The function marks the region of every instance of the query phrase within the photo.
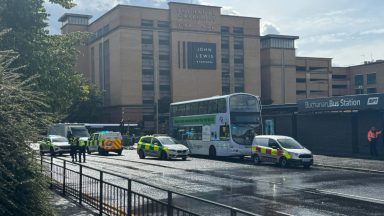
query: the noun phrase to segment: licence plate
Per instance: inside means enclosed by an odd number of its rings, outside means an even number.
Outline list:
[[[310,162],[311,160],[311,158],[304,158],[303,157],[302,162]]]

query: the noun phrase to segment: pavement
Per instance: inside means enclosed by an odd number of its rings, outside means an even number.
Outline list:
[[[88,209],[75,203],[75,201],[68,198],[62,196],[55,191],[51,191],[51,203],[55,210],[57,215],[64,216],[92,216],[96,215],[95,213]]]
[[[384,174],[384,162],[383,160],[371,159],[361,159],[349,157],[338,157],[330,156],[318,155],[314,155],[314,164],[315,166],[319,166],[333,168],[346,169],[350,170],[363,171],[371,172],[382,173]]]

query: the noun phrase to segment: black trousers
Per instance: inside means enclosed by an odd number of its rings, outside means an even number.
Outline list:
[[[70,148],[70,155],[72,159],[72,162],[77,161],[76,152],[77,154],[77,146],[71,145]]]
[[[85,162],[86,158],[85,154],[86,150],[86,147],[84,146],[79,146],[79,152],[78,150],[79,158],[79,162],[81,162],[81,155],[83,155],[83,162]]]
[[[372,139],[370,142],[370,152],[371,156],[378,156],[377,147],[377,139]]]

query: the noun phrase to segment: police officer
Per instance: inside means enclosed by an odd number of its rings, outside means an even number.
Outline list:
[[[81,164],[81,155],[83,155],[83,161],[85,164],[86,160],[86,155],[85,157],[86,153],[85,155],[86,149],[86,141],[82,140],[78,140],[78,147],[79,161]]]
[[[67,139],[69,140],[70,146],[70,153],[72,160],[72,162],[77,162],[76,152],[77,150],[76,141],[71,131],[68,131],[67,134]]]

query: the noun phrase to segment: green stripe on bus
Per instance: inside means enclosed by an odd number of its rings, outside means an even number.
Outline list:
[[[191,125],[209,125],[214,124],[216,119],[216,115],[202,115],[200,116],[187,116],[177,117],[173,117],[173,124],[174,126]]]

